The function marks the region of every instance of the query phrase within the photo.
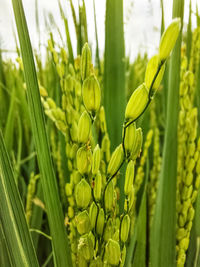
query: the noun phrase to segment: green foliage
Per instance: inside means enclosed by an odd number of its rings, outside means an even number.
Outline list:
[[[106,0],[105,47],[104,59],[100,58],[98,28],[94,0],[93,5],[96,45],[94,55],[88,36],[87,13],[85,1],[69,1],[69,10],[65,10],[64,2],[58,1],[60,13],[65,29],[64,36],[56,23],[53,14],[45,15],[46,28],[49,32],[49,38],[44,55],[40,48],[34,52],[36,66],[35,66],[21,0],[13,0],[13,4],[21,50],[16,46],[17,57],[16,62],[5,58],[1,51],[0,58],[0,123],[4,139],[0,137],[0,218],[0,262],[7,266],[38,266],[38,261],[41,266],[134,266],[198,266],[199,262],[200,233],[199,228],[200,143],[198,126],[200,113],[199,87],[200,81],[200,31],[198,26],[194,31],[191,23],[192,9],[190,9],[188,26],[181,43],[181,34],[176,44],[180,26],[180,18],[175,19],[165,31],[164,18],[165,11],[162,0],[161,39],[157,54],[150,59],[147,54],[138,54],[133,62],[125,56],[123,12],[123,0]],[[174,0],[173,16],[182,17],[184,0]],[[41,40],[38,1],[35,1],[35,17],[39,43]],[[72,35],[74,29],[78,45],[74,47]],[[60,36],[59,41],[52,31],[52,26]],[[69,12],[73,15],[72,26],[68,16]],[[196,9],[197,23],[199,17]],[[176,45],[170,57],[175,42]]]

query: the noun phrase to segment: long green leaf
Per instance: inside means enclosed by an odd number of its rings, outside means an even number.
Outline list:
[[[73,51],[72,46],[71,39],[69,31],[68,22],[67,17],[65,15],[61,4],[60,1],[58,1],[60,12],[62,18],[64,22],[65,27],[65,31],[67,40],[67,44],[69,56],[69,62],[73,64],[74,60]]]
[[[10,257],[9,257],[7,245],[5,236],[4,235],[1,223],[1,220],[0,222],[0,262],[2,266],[10,267],[11,265]]]
[[[96,15],[95,0],[93,0],[93,4],[94,20],[95,30],[96,46],[96,53],[95,58],[96,62],[99,72],[100,76],[101,74],[101,66],[100,62],[99,49],[98,35],[97,30],[97,26]]]
[[[111,141],[111,150],[113,151],[116,146],[121,143],[122,133],[122,126],[124,119],[125,105],[126,101],[125,94],[125,53],[124,40],[123,17],[123,0],[106,0],[106,19],[105,46],[104,79],[104,103],[106,114],[106,119],[108,127],[108,131]],[[122,193],[120,197],[120,213],[123,209],[124,197],[123,193]],[[120,191],[123,192],[123,190],[124,179],[120,179],[118,180]],[[122,168],[122,174],[124,171]]]
[[[69,54],[69,59],[70,63],[73,63],[74,61],[73,51],[72,46],[71,39],[69,31],[68,23],[67,18],[64,18],[65,29],[67,41],[67,45]]]
[[[146,231],[147,227],[146,222],[147,224],[147,200],[146,191],[145,189],[142,198],[142,200],[140,210],[138,217],[137,226],[137,235],[136,239],[137,239],[136,243],[136,247],[134,255],[133,264],[132,266],[135,267],[139,267],[137,266],[144,267],[146,266],[147,257],[146,250],[146,241],[147,235],[146,237],[147,232]]]
[[[27,26],[24,12],[21,0],[12,0],[15,17],[18,33],[24,67],[26,85],[27,85],[28,100],[30,111],[30,115],[33,134],[38,160],[39,167],[41,175],[41,180],[45,203],[47,210],[48,218],[54,253],[54,262],[56,266],[62,267],[71,266],[71,262],[70,251],[67,238],[67,234],[64,225],[64,218],[61,207],[56,180],[51,157],[50,156],[50,151],[45,128],[44,115],[41,103],[38,84],[35,67],[31,45]]]
[[[190,60],[191,47],[192,43],[192,22],[191,17],[192,13],[191,0],[190,0],[189,13],[189,18],[187,28],[187,38],[186,47],[186,51],[188,62],[189,64]]]
[[[166,129],[164,144],[163,158],[162,163],[160,179],[158,190],[158,195],[156,203],[155,215],[152,228],[152,237],[150,247],[151,263],[153,267],[175,267],[176,265],[175,253],[176,235],[176,187],[177,165],[177,129],[179,106],[179,100],[180,62],[181,40],[181,34],[180,34],[171,57],[169,69],[169,82],[168,95]],[[173,0],[173,17],[183,17],[184,0]]]
[[[160,0],[161,6],[162,17],[161,18],[161,37],[165,29],[165,24],[164,13],[164,9],[163,0]]]
[[[104,69],[105,67],[104,78],[104,101],[106,114],[106,118],[108,126],[108,132],[111,139],[111,149],[113,150],[121,141],[122,123],[123,125],[125,106],[126,101],[125,98],[125,63],[124,59],[125,55],[124,41],[123,18],[123,0],[106,0],[106,16],[105,57],[105,62]]]
[[[13,134],[14,129],[15,113],[15,94],[15,87],[13,87],[12,92],[9,108],[9,110],[6,122],[5,130],[4,134],[5,142],[7,147],[8,153],[10,153],[12,148],[13,148],[14,132]]]
[[[200,190],[199,190],[197,199],[195,207],[195,216],[192,228],[190,242],[187,254],[186,261],[186,267],[189,267],[194,266],[195,259],[196,255],[198,252],[197,239],[200,238],[200,227],[199,229],[200,221]],[[199,266],[198,264],[197,266]]]
[[[19,267],[24,266],[30,267],[31,266],[35,267],[39,266],[37,260],[36,255],[31,238],[26,220],[24,211],[19,193],[16,184],[13,172],[3,138],[2,132],[0,130],[0,204],[0,218],[2,226],[2,231],[7,243],[8,254],[9,254],[12,264]]]

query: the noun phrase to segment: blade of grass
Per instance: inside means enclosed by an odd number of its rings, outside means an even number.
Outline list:
[[[2,132],[0,130],[0,168],[1,172],[0,177],[0,215],[2,226],[3,233],[6,239],[8,250],[9,255],[14,266],[28,266],[39,266],[37,260],[36,255],[31,238],[26,220],[24,211],[18,190],[16,184],[13,172],[3,138]]]
[[[67,44],[69,55],[69,62],[73,64],[74,60],[74,58],[72,46],[71,39],[69,31],[68,23],[67,18],[64,18],[65,29],[67,40]]]
[[[3,232],[1,222],[0,220],[0,260],[1,266],[11,267],[12,266],[11,263],[10,258],[8,252],[7,246],[6,239]]]
[[[147,159],[146,168],[146,176],[145,181],[144,188],[141,201],[138,218],[137,223],[137,232],[136,241],[137,243],[134,255],[133,262],[133,267],[139,267],[137,266],[143,267],[148,266],[148,247],[147,245],[148,241],[147,236],[148,238],[148,233],[147,228],[148,230],[147,219],[147,183],[149,175],[149,158]]]
[[[129,267],[132,266],[138,266],[142,267],[143,266],[147,266],[148,259],[148,255],[149,251],[147,250],[148,248],[148,237],[147,206],[147,185],[149,174],[149,156],[148,156],[146,164],[146,169],[145,180],[143,188],[141,188],[141,194],[139,206],[139,213],[137,219],[136,218],[135,228],[134,232],[130,238],[130,242],[127,247],[127,254],[125,264],[125,266]]]
[[[55,255],[54,260],[55,265],[61,267],[71,266],[71,256],[66,231],[64,227],[64,218],[61,207],[56,180],[51,157],[50,156],[50,151],[45,128],[44,115],[41,103],[38,84],[35,67],[31,45],[26,21],[23,6],[21,0],[12,0],[15,17],[18,33],[21,48],[22,58],[24,66],[25,79],[27,87],[28,99],[32,129],[34,138],[40,172],[45,204],[47,209],[48,219],[52,240],[53,250]]]
[[[151,261],[152,266],[157,267],[175,267],[176,265],[175,253],[176,235],[176,187],[177,165],[177,127],[179,107],[179,100],[180,62],[181,40],[181,34],[180,34],[171,56],[169,70],[169,79],[168,98],[167,107],[166,130],[164,142],[164,147],[161,171],[160,180],[158,188],[158,194],[156,202],[155,216],[153,221],[151,241],[150,247]],[[173,17],[179,17],[183,19],[184,0],[173,0]]]
[[[4,88],[6,88],[6,84],[5,77],[3,61],[2,57],[2,53],[0,50],[0,80],[1,84],[0,91],[0,100],[1,104],[0,107],[0,126],[3,127],[4,127],[6,122],[7,114],[8,98],[7,98],[5,90],[2,90],[2,86]],[[1,49],[1,44],[0,47]]]
[[[164,122],[166,119],[167,102],[168,86],[169,69],[169,65],[167,61],[166,64],[163,80],[162,82],[163,88],[162,93],[161,91],[162,96],[163,112]],[[164,11],[164,9],[163,0],[161,0],[161,10],[162,14],[161,23],[161,37],[165,29]]]
[[[196,2],[196,17],[197,27],[199,27],[200,25],[200,16],[198,10],[198,5]]]
[[[124,43],[123,14],[123,0],[107,0],[106,3],[105,43],[104,72],[104,84],[103,88],[104,92],[104,105],[106,114],[106,118],[108,129],[109,136],[111,141],[111,151],[113,151],[116,146],[121,143],[122,127],[124,116],[126,99],[125,98],[125,47]],[[123,212],[124,194],[122,193],[120,197],[119,205],[120,207],[120,212]],[[119,187],[121,192],[123,192],[124,183],[124,179],[118,179]],[[124,169],[122,168],[122,173],[124,173]]]
[[[80,2],[79,5],[79,14],[78,12],[79,16],[78,32],[77,47],[77,54],[80,55],[81,55],[82,49],[83,44],[84,46],[84,37],[82,33],[83,21],[83,14],[82,16],[83,12],[81,5],[80,7]]]
[[[96,56],[95,54],[96,59],[96,63],[99,70],[99,74],[101,75],[101,67],[100,63],[99,48],[98,38],[97,27],[96,15],[95,0],[93,0],[93,4],[94,16],[95,32],[96,44]]]
[[[186,261],[186,267],[189,267],[194,266],[195,258],[198,251],[197,242],[197,240],[200,236],[200,227],[199,229],[200,221],[200,190],[199,190],[197,199],[195,207],[195,216],[193,224],[191,233],[190,242],[187,254]],[[198,264],[197,266],[199,266]]]
[[[190,61],[191,43],[192,45],[192,24],[191,17],[192,13],[191,0],[190,0],[189,11],[189,18],[187,28],[187,34],[186,49],[186,53],[188,61],[188,65]]]
[[[69,56],[69,62],[73,64],[74,60],[73,51],[72,46],[71,39],[69,31],[68,22],[67,17],[65,15],[61,4],[60,1],[58,1],[60,12],[62,18],[64,22],[65,27],[65,31],[67,40],[67,44]]]
[[[142,199],[139,215],[138,214],[137,228],[136,247],[134,255],[133,262],[132,266],[135,267],[139,267],[137,266],[143,267],[147,266],[146,263],[147,259],[146,248],[146,237],[147,231],[146,233],[147,214],[147,204],[146,189],[143,194]]]
[[[42,208],[39,207],[35,205],[34,204],[33,208],[31,220],[30,226],[31,228],[40,229],[41,231],[43,216],[43,212]],[[38,181],[36,197],[40,199],[41,200],[43,200],[43,197],[41,184],[40,180]],[[31,233],[35,249],[37,250],[38,247],[39,235],[33,232]]]
[[[70,4],[72,15],[73,20],[76,34],[77,42],[77,55],[80,55],[81,53],[80,43],[79,36],[80,38],[79,33],[79,22],[78,24],[75,10],[73,3],[73,2],[74,1],[70,0]]]
[[[65,29],[66,36],[67,40],[67,44],[69,56],[69,62],[73,64],[74,62],[74,58],[72,46],[71,39],[69,31],[68,22],[67,17],[65,15],[62,7],[60,1],[58,2],[61,16],[64,21]]]
[[[104,80],[104,101],[106,114],[106,118],[108,126],[108,130],[111,141],[111,151],[121,142],[121,128],[124,120],[125,102],[125,64],[124,60],[125,54],[124,42],[123,17],[123,0],[107,0],[106,5],[106,21],[105,52],[105,62],[104,69],[105,67]]]
[[[161,37],[163,32],[164,32],[165,28],[164,12],[164,9],[163,0],[160,0],[161,6],[162,17],[161,18]]]
[[[13,86],[11,98],[10,102],[8,115],[7,117],[5,129],[4,136],[7,149],[9,154],[11,153],[11,149],[13,148],[14,132],[13,134],[14,128],[15,116],[16,112],[15,107],[15,87]]]
[[[84,41],[87,42],[88,42],[88,35],[87,22],[87,18],[86,9],[85,2],[86,1],[82,0],[82,22],[84,29]]]

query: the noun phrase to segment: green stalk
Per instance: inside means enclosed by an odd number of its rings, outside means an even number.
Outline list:
[[[0,177],[0,213],[2,234],[5,238],[7,245],[8,253],[13,266],[20,267],[28,267],[32,266],[35,267],[39,267],[32,241],[29,231],[25,216],[25,214],[17,186],[15,180],[14,175],[5,145],[2,133],[0,129],[0,168],[1,172]]]
[[[55,266],[64,267],[73,265],[71,263],[70,251],[67,238],[67,234],[64,227],[64,218],[61,207],[56,180],[51,157],[50,156],[50,151],[45,128],[44,114],[41,103],[38,84],[35,67],[31,45],[27,26],[24,12],[22,2],[21,0],[12,0],[15,17],[18,33],[24,67],[25,79],[27,87],[28,101],[30,111],[30,115],[33,134],[40,172],[45,204],[47,209],[48,219],[52,240],[54,255],[54,262]]]
[[[158,194],[156,203],[155,214],[153,222],[150,248],[151,264],[155,267],[176,267],[176,251],[175,247],[176,243],[176,188],[177,166],[177,129],[179,106],[179,102],[180,62],[181,40],[181,34],[180,34],[171,57],[169,69],[169,79],[168,98],[167,107],[166,130],[164,142],[164,147],[163,156],[160,179],[158,190]],[[183,18],[184,0],[173,0],[173,17],[179,17]]]

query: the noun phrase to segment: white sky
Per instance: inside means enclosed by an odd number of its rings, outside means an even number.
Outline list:
[[[137,55],[139,51],[143,54],[146,50],[150,56],[155,53],[158,47],[160,35],[161,13],[160,0],[124,0],[124,20],[125,24],[124,28],[125,34],[126,54],[130,55],[132,60]],[[8,50],[15,50],[15,44],[13,36],[13,29],[15,29],[14,17],[12,9],[11,0],[0,0],[0,30],[1,48]],[[49,14],[47,13],[51,12],[63,36],[65,36],[63,21],[61,20],[57,0],[38,0],[41,38],[41,42],[43,46],[47,44],[47,39],[49,38],[49,34],[45,27],[44,20],[44,13]],[[38,37],[36,29],[35,16],[35,0],[23,0],[24,7],[29,29],[32,44],[34,48],[38,49]],[[105,38],[104,34],[105,10],[105,4],[106,0],[95,0],[96,7],[97,23],[101,57],[103,54]],[[88,23],[89,43],[93,45],[93,50],[95,47],[94,19],[93,14],[93,0],[85,0]],[[76,52],[76,42],[75,33],[68,0],[61,0],[62,5],[65,9],[68,16],[69,24],[74,50]],[[165,14],[165,24],[167,25],[171,22],[172,6],[172,0],[164,0]],[[185,0],[185,16],[184,20],[187,24],[189,9],[189,0]],[[196,2],[198,0],[192,0],[193,11],[195,12]],[[193,27],[196,27],[195,15],[193,15]],[[10,53],[6,55],[15,57],[15,53]],[[76,7],[78,0],[73,0]],[[56,31],[54,28],[53,30],[54,34]],[[59,35],[55,35],[59,39]]]

